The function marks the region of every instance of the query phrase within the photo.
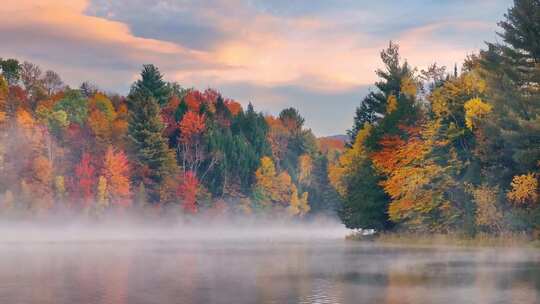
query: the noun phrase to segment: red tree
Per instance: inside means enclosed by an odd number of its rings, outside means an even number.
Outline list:
[[[76,165],[75,171],[76,181],[76,195],[83,200],[84,207],[88,207],[88,206],[94,197],[94,193],[93,192],[96,178],[95,173],[95,169],[91,162],[91,156],[87,153],[83,153],[80,163]]]
[[[184,175],[182,181],[179,186],[177,190],[177,194],[182,200],[182,207],[185,212],[193,214],[197,213],[198,209],[197,210],[196,198],[199,182],[195,174],[191,171],[187,171]]]
[[[200,115],[194,112],[189,111],[185,114],[183,118],[180,122],[179,125],[181,140],[187,143],[194,140],[194,138],[202,133],[205,129],[205,119],[204,115]]]

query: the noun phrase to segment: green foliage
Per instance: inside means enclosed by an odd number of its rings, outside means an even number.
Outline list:
[[[374,169],[370,160],[366,160],[357,163],[346,179],[346,195],[338,214],[345,225],[349,228],[354,229],[358,228],[369,229],[386,230],[392,227],[392,223],[389,221],[387,213],[387,203],[389,199],[385,192],[378,184],[381,182],[382,178]]]
[[[157,102],[160,107],[162,107],[166,105],[171,95],[171,89],[167,83],[163,81],[163,77],[157,67],[151,64],[143,65],[143,69],[141,73],[141,79],[136,81],[133,85],[130,92],[130,96],[134,94],[137,95],[143,94],[146,96],[151,97]]]
[[[143,183],[151,201],[156,202],[159,200],[159,191],[160,185],[164,178],[174,170],[175,164],[173,151],[168,148],[167,140],[161,135],[164,129],[164,125],[161,119],[159,106],[152,96],[147,95],[148,91],[144,90],[138,91],[132,91],[128,100],[130,115],[128,129],[128,138],[131,145],[132,156],[131,160],[135,167],[135,171],[132,177],[132,182],[138,184]]]
[[[401,227],[424,232],[457,232],[473,235],[479,232],[502,234],[504,230],[533,232],[538,229],[538,175],[540,155],[540,42],[540,2],[532,0],[516,0],[501,23],[503,43],[488,44],[488,49],[476,56],[472,56],[465,62],[462,75],[443,76],[444,70],[433,66],[423,74],[429,88],[421,107],[417,98],[414,71],[405,64],[400,64],[398,48],[393,44],[380,55],[387,69],[376,72],[381,79],[376,85],[378,90],[369,94],[357,110],[354,126],[349,133],[354,142],[340,159],[340,165],[329,170],[331,179],[345,199],[340,215],[348,227],[378,226],[369,221],[378,217],[372,211],[388,211],[391,219]],[[355,137],[364,129],[365,122],[373,125],[370,135],[364,140],[363,149],[358,149]],[[376,170],[368,166],[372,160]],[[377,229],[389,227],[381,223]],[[364,155],[359,158],[350,155]]]
[[[4,78],[10,85],[14,85],[15,84],[19,81],[20,77],[21,70],[21,66],[18,60],[14,59],[10,59],[2,60],[0,57],[0,69]]]
[[[79,90],[69,90],[64,94],[64,98],[54,105],[54,111],[62,111],[66,113],[68,117],[69,122],[77,124],[83,126],[85,123],[88,116],[88,100],[83,96]]]

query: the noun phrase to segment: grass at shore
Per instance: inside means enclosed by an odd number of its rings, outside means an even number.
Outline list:
[[[536,247],[540,248],[540,241],[533,239],[530,235],[523,233],[504,233],[497,235],[493,235],[481,233],[473,237],[456,234],[431,234],[409,233],[382,233],[370,236],[363,236],[358,233],[354,233],[346,237],[347,240],[361,241],[378,243],[382,244],[397,245],[428,246],[451,246],[474,247]]]

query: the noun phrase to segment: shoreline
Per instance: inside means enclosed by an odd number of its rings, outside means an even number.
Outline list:
[[[371,243],[389,245],[416,246],[425,246],[429,247],[434,246],[471,247],[480,247],[520,248],[540,248],[540,241],[525,233],[506,233],[495,235],[480,233],[474,236],[467,236],[456,234],[438,234],[416,233],[400,233],[396,232],[388,233],[383,233],[365,236],[358,232],[349,234],[344,238],[348,241]]]

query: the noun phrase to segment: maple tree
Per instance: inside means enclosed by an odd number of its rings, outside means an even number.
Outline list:
[[[75,186],[76,190],[76,195],[78,195],[82,201],[84,207],[89,207],[89,206],[94,195],[95,180],[95,176],[96,170],[92,163],[91,155],[87,153],[83,153],[80,162],[76,165],[75,170],[75,176],[76,182]]]
[[[127,157],[123,151],[115,151],[113,147],[109,145],[104,158],[101,173],[106,182],[108,195],[107,200],[116,205],[123,206],[129,206],[131,193],[130,188],[130,176],[129,165]]]
[[[177,191],[179,197],[181,197],[183,210],[188,213],[193,214],[197,213],[198,209],[197,204],[197,195],[199,184],[197,177],[194,172],[190,171],[184,172],[184,174],[180,183]]]

